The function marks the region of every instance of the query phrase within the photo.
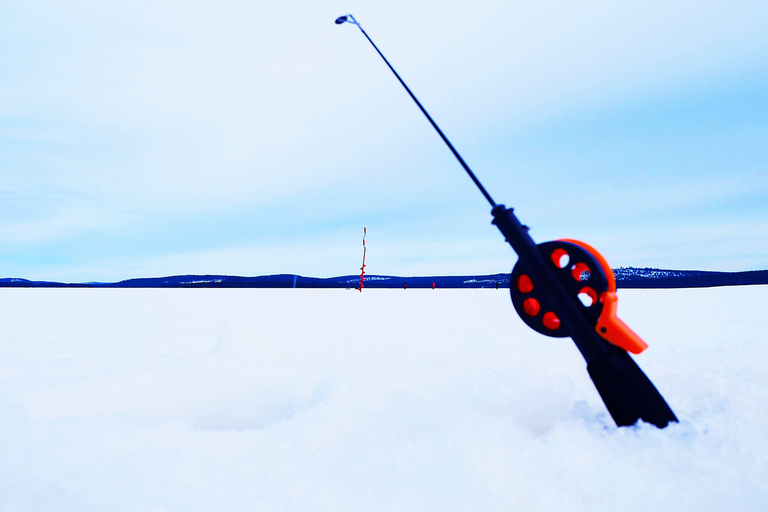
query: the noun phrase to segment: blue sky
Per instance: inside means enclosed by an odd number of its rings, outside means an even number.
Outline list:
[[[448,135],[497,201],[514,207],[536,241],[577,237],[600,249],[612,265],[733,270],[768,268],[768,5],[763,1],[679,2],[313,2],[49,1],[30,0],[3,6],[0,37],[0,276],[70,281],[108,281],[134,277],[193,273],[253,275],[279,273],[325,276],[355,273],[360,265],[362,227],[368,227],[368,272],[408,275],[508,272],[516,258],[491,223],[488,205],[356,27],[333,25],[338,14],[353,13]]]

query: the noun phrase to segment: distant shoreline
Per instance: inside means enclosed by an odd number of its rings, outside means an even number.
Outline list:
[[[360,275],[353,275],[324,278],[307,277],[295,274],[279,274],[251,277],[219,275],[185,275],[151,278],[138,278],[110,283],[66,283],[47,281],[35,281],[17,278],[0,278],[0,288],[346,288],[353,289],[357,287],[360,279]],[[614,270],[618,288],[650,289],[655,288],[687,288],[768,284],[768,270],[729,272],[622,267]],[[366,275],[364,287],[368,289],[387,288],[426,288],[455,289],[484,288],[507,288],[509,284],[509,273],[460,276],[409,276]]]

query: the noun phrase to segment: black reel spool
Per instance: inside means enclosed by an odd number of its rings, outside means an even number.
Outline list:
[[[605,272],[598,260],[588,250],[574,243],[563,241],[553,241],[537,244],[540,252],[560,282],[572,296],[582,304],[584,315],[595,325],[603,309],[603,305],[599,298],[602,293],[608,290],[608,280]],[[555,313],[545,291],[535,283],[522,264],[518,261],[510,276],[511,299],[518,314],[527,325],[539,333],[553,337],[569,337],[567,330]]]

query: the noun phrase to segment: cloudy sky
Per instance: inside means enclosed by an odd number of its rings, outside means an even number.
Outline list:
[[[765,1],[503,2],[355,1],[74,1],[10,0],[0,16],[0,277],[81,281],[109,281],[133,277],[194,273],[254,275],[286,272],[317,276],[354,274],[360,265],[362,228],[368,227],[368,272],[413,275],[507,272],[517,259],[490,222],[489,206],[356,27],[333,25],[334,18],[351,11],[418,96],[498,202],[512,206],[537,241],[578,237],[600,249],[612,265],[731,270],[768,268],[768,6]]]

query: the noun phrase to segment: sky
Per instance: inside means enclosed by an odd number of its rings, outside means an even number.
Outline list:
[[[359,273],[363,227],[367,227],[367,272],[400,275],[483,274],[509,271],[517,259],[491,222],[489,206],[356,26],[333,24],[337,16],[352,12],[461,153],[497,202],[513,207],[536,241],[576,237],[598,248],[612,265],[684,269],[743,270],[768,268],[768,6],[764,1],[526,2],[453,2],[167,1],[23,1],[4,3],[0,34],[0,277],[82,282],[183,274],[298,274],[323,277]]]

